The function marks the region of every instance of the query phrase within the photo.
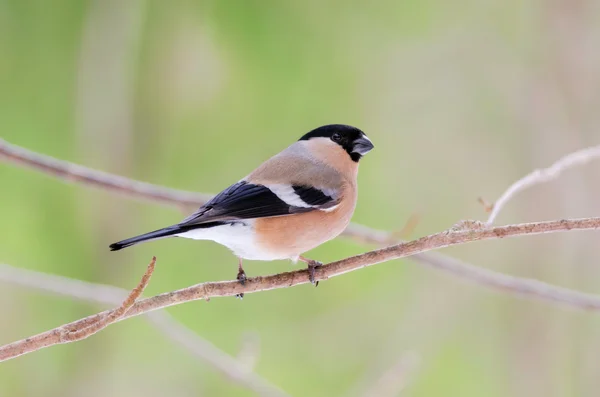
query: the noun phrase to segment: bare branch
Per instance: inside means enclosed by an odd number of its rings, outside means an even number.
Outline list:
[[[253,372],[248,369],[248,365],[243,363],[219,349],[174,319],[165,311],[156,311],[145,314],[149,321],[167,337],[182,346],[185,351],[208,363],[221,373],[227,378],[261,395],[268,396],[284,396],[288,395]],[[114,286],[92,283],[60,276],[23,269],[0,263],[0,280],[15,285],[35,289],[41,291],[87,301],[111,305],[119,305],[130,292]]]
[[[498,239],[508,237],[580,230],[595,230],[600,228],[600,218],[586,218],[582,219],[561,220],[511,225],[491,228],[480,228],[468,230],[449,230],[411,241],[376,250],[325,265],[316,270],[315,279],[320,281],[372,265],[437,249],[482,240]],[[232,296],[295,286],[310,282],[307,269],[262,277],[249,278],[243,285],[236,281],[208,282],[138,301],[121,317],[117,321],[159,309],[191,301],[216,297]],[[505,290],[524,295],[565,304],[582,309],[599,311],[600,307],[600,297],[553,286],[534,280],[516,279],[513,285],[509,276],[495,274],[493,279],[488,278],[495,273],[481,269],[475,274],[470,267],[466,269],[469,278]],[[109,315],[113,311],[105,311],[26,339],[0,347],[0,362],[50,346],[64,342],[61,336],[65,330],[76,330],[87,327]],[[453,273],[464,275],[465,269],[452,268]]]
[[[31,168],[60,179],[66,182],[86,185],[121,194],[138,199],[176,206],[198,206],[203,204],[211,197],[207,195],[167,188],[114,175],[43,155],[9,143],[0,138],[0,159],[1,159]]]
[[[561,158],[549,167],[542,169],[537,169],[513,183],[500,197],[491,207],[491,212],[487,220],[487,225],[492,225],[503,208],[515,195],[524,190],[536,185],[556,179],[562,172],[574,167],[583,165],[593,160],[600,158],[600,145],[573,152]]]
[[[417,212],[413,212],[409,217],[402,228],[398,231],[392,233],[392,236],[396,237],[397,241],[405,240],[409,239],[417,227],[421,219],[421,214]]]
[[[156,258],[153,258],[149,264],[145,273],[137,287],[133,289],[129,295],[118,308],[106,311],[100,314],[81,320],[76,323],[67,324],[61,327],[56,328],[47,335],[42,334],[26,339],[26,344],[41,348],[52,345],[72,342],[84,339],[98,332],[123,317],[135,303],[136,299],[140,296],[148,282],[154,269]],[[23,346],[18,344],[12,344],[4,347],[3,353],[11,357],[17,357],[30,351],[23,349]]]
[[[478,197],[478,200],[477,200],[483,207],[486,213],[491,213],[493,209],[493,204],[492,204],[488,202],[482,197]]]
[[[156,261],[156,257],[153,257],[149,264],[145,273],[139,283],[131,292],[119,307],[113,310],[90,325],[79,329],[65,330],[67,331],[61,335],[62,342],[72,342],[84,339],[100,331],[116,321],[124,315],[134,304],[139,297],[140,297],[148,283],[154,270]]]

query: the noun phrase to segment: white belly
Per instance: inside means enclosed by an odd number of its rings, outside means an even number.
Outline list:
[[[198,240],[212,240],[232,250],[235,255],[241,258],[251,260],[260,260],[267,261],[281,259],[289,259],[286,257],[282,257],[259,248],[254,237],[254,220],[244,220],[243,222],[239,221],[231,224],[227,224],[203,229],[195,229],[175,236]]]

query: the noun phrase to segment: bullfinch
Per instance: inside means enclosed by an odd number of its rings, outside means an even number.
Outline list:
[[[320,262],[305,258],[302,254],[338,236],[348,226],[356,206],[357,198],[357,177],[360,159],[375,147],[370,140],[360,129],[346,125],[334,124],[320,127],[309,132],[283,151],[266,161],[247,176],[224,190],[202,206],[194,213],[177,224],[111,244],[109,250],[116,251],[143,242],[169,237],[181,237],[199,240],[211,240],[227,247],[238,257],[238,279],[242,284],[246,278],[242,265],[242,259],[267,261],[283,259],[300,260],[308,264],[310,281],[314,284],[315,268],[322,266]]]

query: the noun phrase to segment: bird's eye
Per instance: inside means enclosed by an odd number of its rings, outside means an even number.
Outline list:
[[[332,135],[331,139],[335,142],[339,142],[343,139],[342,138],[341,134],[337,133],[336,133]]]

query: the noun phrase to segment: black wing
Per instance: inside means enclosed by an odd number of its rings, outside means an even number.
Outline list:
[[[271,190],[266,186],[249,183],[245,181],[240,181],[221,192],[203,206],[195,213],[182,221],[180,225],[200,224],[208,222],[281,216],[306,212],[318,209],[320,205],[313,205],[316,201],[312,194],[308,198],[309,191],[301,190],[303,197],[294,189],[301,201],[296,203],[306,205],[292,205],[281,199]],[[323,198],[316,200],[322,202]]]
[[[292,187],[295,193],[302,201],[310,206],[315,207],[323,207],[327,208],[336,202],[334,198],[315,187],[293,185]]]

